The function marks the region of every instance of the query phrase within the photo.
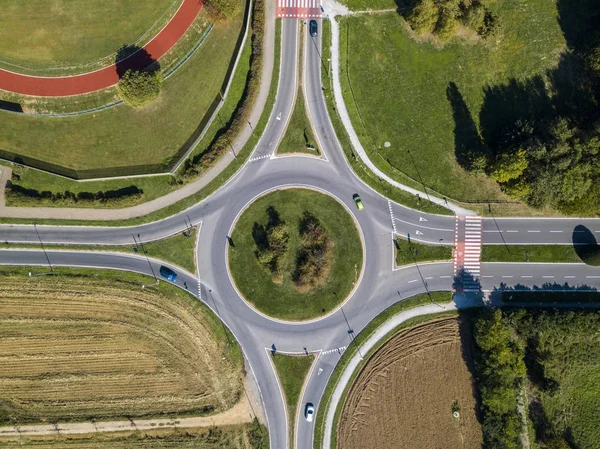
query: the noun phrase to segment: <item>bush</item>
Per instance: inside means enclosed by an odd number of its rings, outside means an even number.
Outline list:
[[[107,204],[116,205],[130,202],[141,198],[143,194],[143,190],[133,185],[115,190],[92,192],[84,192],[74,193],[69,191],[59,192],[43,191],[41,192],[35,189],[29,189],[17,184],[12,183],[7,186],[6,195],[7,199],[16,198],[23,202],[54,204],[59,205],[76,205],[80,203],[101,204]]]
[[[196,177],[205,170],[212,166],[227,150],[243,129],[247,122],[259,91],[263,58],[263,42],[265,18],[264,0],[255,0],[252,21],[252,51],[249,71],[243,96],[227,129],[217,137],[206,151],[186,160],[182,170],[178,177],[181,183],[185,182]]]
[[[300,236],[302,240],[302,246],[299,250],[296,259],[296,266],[292,278],[297,288],[305,290],[313,287],[320,283],[327,273],[331,257],[330,256],[331,246],[326,231],[322,226],[319,220],[309,212],[304,212],[303,217],[299,224]]]
[[[240,0],[206,0],[206,6],[211,16],[216,19],[230,19],[236,15],[240,9],[241,5]]]
[[[159,96],[162,82],[162,77],[158,71],[141,71],[128,69],[120,79],[117,88],[118,92],[125,103],[135,108],[139,108],[147,105],[153,101]]]
[[[434,31],[437,21],[438,23],[440,12],[433,0],[421,0],[411,9],[404,15],[406,20],[414,31],[419,34],[430,33]]]

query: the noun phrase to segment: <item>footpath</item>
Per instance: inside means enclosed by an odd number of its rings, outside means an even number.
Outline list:
[[[194,181],[177,190],[151,201],[127,208],[115,209],[67,208],[33,207],[9,207],[5,205],[3,189],[10,177],[10,169],[6,167],[0,167],[1,172],[0,217],[32,219],[62,219],[85,220],[121,220],[143,216],[171,205],[201,190],[219,175],[234,159],[234,155],[229,152],[218,160],[216,164],[201,175]],[[270,87],[274,61],[275,33],[275,14],[273,2],[266,1],[266,21],[265,25],[263,70],[258,94],[250,115],[249,121],[254,125],[258,122],[265,107]],[[250,127],[246,127],[232,145],[235,154],[239,153],[254,132]]]

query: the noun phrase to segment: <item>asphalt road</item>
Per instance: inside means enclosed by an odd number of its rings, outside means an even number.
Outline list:
[[[89,244],[131,244],[135,238],[144,242],[164,238],[186,229],[188,221],[202,224],[199,240],[197,275],[176,270],[179,274],[176,285],[189,291],[210,306],[237,337],[257,379],[267,416],[272,448],[286,448],[288,432],[285,409],[278,384],[269,359],[269,351],[296,352],[313,351],[320,353],[301,402],[313,402],[319,414],[319,402],[327,381],[344,349],[351,344],[353,336],[390,305],[416,294],[432,291],[450,291],[453,283],[451,263],[434,263],[393,269],[393,234],[410,235],[414,240],[449,245],[453,243],[455,217],[421,213],[390,201],[361,182],[348,166],[328,116],[322,93],[320,73],[325,67],[320,55],[321,41],[306,33],[304,86],[308,112],[324,158],[272,156],[284,132],[296,100],[298,26],[305,26],[300,20],[283,20],[281,73],[275,107],[268,124],[250,160],[236,176],[211,196],[186,211],[160,221],[144,225],[122,228],[1,225],[0,234],[5,242]],[[237,293],[226,270],[228,235],[237,216],[249,202],[268,191],[291,185],[309,186],[332,195],[344,204],[357,221],[364,241],[365,259],[361,281],[352,296],[341,308],[324,318],[310,322],[292,323],[273,320],[256,312]],[[510,219],[483,219],[483,243],[498,244],[552,243],[572,244],[573,240],[600,236],[600,221],[571,219]],[[484,264],[482,268],[482,289],[491,291],[513,285],[534,286],[557,283],[569,288],[583,284],[596,289],[600,283],[600,270],[580,264]],[[155,276],[162,262],[128,254],[55,251],[1,250],[0,264],[39,266],[31,271],[40,275],[50,270],[49,266],[83,266],[134,271]],[[297,445],[299,449],[312,449],[313,425],[300,416],[298,420]],[[358,192],[366,209],[358,212],[351,197]]]

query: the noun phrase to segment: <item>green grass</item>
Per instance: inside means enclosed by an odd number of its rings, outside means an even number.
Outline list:
[[[403,311],[433,302],[444,303],[451,301],[453,295],[449,292],[431,292],[430,295],[420,294],[399,302],[391,306],[375,318],[363,329],[357,334],[352,344],[345,350],[330,377],[322,397],[315,423],[313,449],[321,449],[322,445],[325,420],[330,405],[331,397],[342,373],[357,352],[357,348],[391,317]],[[395,334],[401,329],[413,326],[417,324],[441,316],[437,315],[419,317],[406,321],[392,331],[375,346],[368,354],[363,354],[364,360],[359,364],[345,390],[340,404],[342,404],[349,388],[361,369],[368,361],[369,357],[387,341],[391,335]],[[336,447],[336,433],[335,430],[332,434],[332,447]],[[335,429],[341,406],[336,412],[333,428]]]
[[[392,0],[340,0],[340,3],[344,5],[353,11],[381,10],[397,9],[397,4]]]
[[[398,266],[414,264],[419,262],[434,261],[447,261],[452,259],[452,247],[439,245],[429,245],[418,243],[410,242],[402,238],[396,238],[395,243],[396,265]]]
[[[307,376],[315,358],[315,355],[288,355],[276,353],[271,357],[284,394],[287,407],[290,433],[291,447],[294,447],[294,433],[296,418],[296,414],[298,403]]]
[[[361,273],[363,261],[362,243],[353,220],[344,207],[330,196],[305,189],[287,189],[273,192],[256,200],[240,216],[232,233],[233,245],[229,247],[229,266],[233,278],[242,295],[260,311],[272,317],[291,320],[304,320],[317,317],[333,309],[346,298],[353,288]],[[299,292],[291,279],[291,274],[295,266],[297,250],[300,246],[300,238],[298,228],[299,221],[306,210],[319,219],[333,245],[330,268],[323,283],[304,293]],[[280,215],[280,219],[287,224],[290,237],[287,251],[281,261],[283,280],[281,284],[274,283],[270,274],[259,264],[255,255],[255,244],[252,233],[255,222],[266,226],[268,216],[265,209],[272,205]]]
[[[141,46],[148,42],[173,15],[181,2],[177,0],[151,0],[142,4],[135,0],[122,0],[117,3],[100,0],[30,0],[25,2],[18,0],[3,0],[0,18],[0,67],[17,72],[38,75],[45,74],[53,76],[64,73],[64,67],[79,66],[66,72],[84,72],[91,69],[85,65],[102,59],[109,64],[114,62],[114,55],[123,45],[136,43]],[[62,67],[63,71],[50,70],[49,69]],[[92,70],[98,67],[92,65]]]
[[[411,37],[402,17],[394,12],[382,14],[345,17],[341,20],[341,78],[344,97],[354,126],[372,161],[382,170],[401,182],[406,182],[407,176],[450,198],[467,201],[506,200],[496,183],[483,176],[468,174],[456,161],[453,111],[446,94],[449,83],[455,83],[469,110],[475,125],[481,127],[480,117],[487,87],[506,83],[510,80],[535,76],[555,67],[565,46],[565,40],[558,22],[556,4],[543,0],[498,0],[490,5],[503,23],[502,37],[497,44],[461,39],[455,39],[441,48],[427,41],[417,41]],[[493,121],[493,116],[487,115],[486,122]],[[385,149],[384,142],[392,143]]]
[[[447,209],[430,202],[425,199],[421,199],[409,193],[392,186],[387,182],[376,176],[362,163],[358,156],[354,154],[350,140],[346,132],[336,109],[332,88],[332,80],[327,78],[327,73],[322,71],[322,78],[323,86],[330,86],[325,90],[324,95],[330,119],[344,153],[349,164],[354,172],[361,180],[384,196],[406,206],[425,212],[434,213],[442,215],[452,215],[453,213]],[[323,41],[322,50],[322,60],[330,59],[331,31],[331,26],[329,20],[323,20],[322,27],[323,27],[322,36]]]
[[[50,437],[35,437],[21,436],[18,441],[0,441],[5,449],[14,449],[24,447],[42,449],[72,448],[77,449],[168,449],[176,448],[181,449],[221,449],[225,448],[248,449],[269,449],[268,430],[263,426],[255,422],[228,426],[205,428],[187,428],[183,429],[173,428],[159,428],[147,431],[138,431],[112,432],[77,435],[66,435],[62,438],[54,436]]]
[[[277,153],[281,154],[292,153],[304,153],[314,155],[320,155],[321,153],[311,127],[307,113],[303,94],[301,87],[297,93],[295,106],[287,128],[286,132],[277,149]],[[314,146],[314,150],[306,149],[309,144]]]
[[[146,253],[148,257],[162,260],[181,267],[194,275],[196,272],[196,264],[194,248],[196,243],[198,228],[194,228],[192,232],[187,234],[180,233],[168,238],[151,242],[140,244],[135,242],[132,235],[132,245],[62,245],[44,244],[44,249],[91,251],[112,251],[137,254],[143,257]],[[0,249],[26,248],[41,249],[41,245],[3,243],[0,247]]]
[[[0,111],[0,125],[3,131],[0,135],[0,148],[9,152],[79,171],[94,170],[93,175],[115,175],[132,167],[146,167],[148,171],[164,169],[170,164],[196,129],[218,93],[228,68],[242,24],[243,14],[239,13],[235,18],[229,21],[216,23],[210,34],[194,55],[171,77],[164,82],[161,95],[154,103],[140,110],[135,110],[123,104],[100,112],[73,117],[32,117]]]
[[[115,190],[132,185],[138,186],[143,192],[140,198],[129,200],[127,205],[119,204],[118,207],[131,206],[153,200],[180,187],[170,175],[98,181],[91,181],[81,182],[22,166],[13,166],[13,181],[27,188],[43,191],[60,192],[69,191],[75,193]],[[223,128],[233,115],[244,91],[247,74],[249,67],[251,49],[249,40],[244,48],[226,100],[217,116],[197,146],[193,154],[207,150],[218,132]],[[100,204],[90,204],[85,202],[65,204],[59,201],[13,199],[9,197],[6,205],[13,206],[21,206],[42,205],[46,207],[88,207],[97,208]],[[110,202],[104,207],[111,207]]]
[[[217,190],[237,172],[246,161],[258,142],[268,122],[274,104],[277,91],[280,61],[281,21],[278,19],[276,29],[275,60],[269,93],[266,104],[259,121],[247,142],[239,153],[237,158],[224,170],[202,189],[194,194],[169,206],[152,213],[139,217],[129,219],[108,221],[98,220],[84,220],[18,219],[0,218],[0,223],[45,224],[52,225],[66,225],[131,226],[156,221],[178,213],[198,203]],[[148,179],[158,179],[156,176]],[[227,102],[233,97],[229,96]],[[215,120],[212,125],[217,125]],[[221,110],[225,109],[226,104]],[[136,180],[146,178],[137,178]]]
[[[513,262],[580,263],[586,263],[590,265],[600,265],[600,247],[591,245],[574,247],[573,245],[513,245],[509,246],[503,245],[483,245],[482,250],[481,258],[483,262]]]

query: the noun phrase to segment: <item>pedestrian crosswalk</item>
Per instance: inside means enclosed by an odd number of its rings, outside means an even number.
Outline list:
[[[467,217],[456,217],[455,228],[455,247],[453,261],[454,265],[455,289],[458,293],[480,291],[481,263],[482,225],[482,221],[481,217],[473,216]]]
[[[322,12],[320,2],[320,0],[277,0],[277,8],[276,16],[279,18],[318,18],[322,17]]]

